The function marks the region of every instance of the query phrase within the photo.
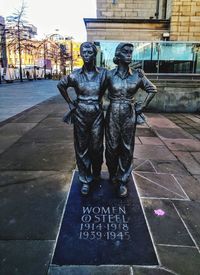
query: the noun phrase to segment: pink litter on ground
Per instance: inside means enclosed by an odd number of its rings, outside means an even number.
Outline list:
[[[164,211],[161,209],[156,209],[158,210],[154,210],[154,213],[158,216],[164,216],[165,215],[165,211]]]

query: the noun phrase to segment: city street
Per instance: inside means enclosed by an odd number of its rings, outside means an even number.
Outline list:
[[[43,81],[10,84],[4,84],[0,86],[1,108],[0,139],[0,218],[1,222],[0,233],[0,274],[5,275],[45,275],[49,271],[50,275],[78,274],[99,274],[152,275],[179,274],[184,275],[199,274],[200,266],[200,158],[200,115],[179,113],[173,114],[146,113],[148,123],[137,127],[136,138],[136,146],[134,154],[134,178],[143,211],[154,246],[158,260],[158,265],[148,266],[125,266],[121,265],[89,266],[81,265],[71,266],[59,266],[51,265],[52,258],[66,200],[70,186],[73,171],[76,167],[73,143],[73,127],[63,123],[62,118],[66,108],[66,103],[58,93],[56,86],[56,81]],[[107,171],[105,163],[102,170]]]
[[[6,83],[0,85],[0,122],[25,110],[49,98],[58,94],[58,91],[56,87],[57,81],[51,80],[46,80],[42,80],[32,81],[23,80],[25,81],[22,83],[18,81],[11,83],[6,84]]]

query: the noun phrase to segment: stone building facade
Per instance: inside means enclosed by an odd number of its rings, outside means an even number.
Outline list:
[[[169,40],[178,41],[200,41],[200,0],[141,0],[96,0],[97,6],[97,18],[84,18],[87,32],[87,41],[104,40],[118,40],[141,41]]]
[[[200,1],[198,0],[173,0],[172,5],[171,17],[170,28],[170,40],[177,41],[200,41]]]

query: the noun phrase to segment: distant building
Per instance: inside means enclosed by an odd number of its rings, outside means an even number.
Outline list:
[[[37,29],[34,25],[27,23],[23,23],[23,27],[20,31],[21,37],[21,39],[30,39],[34,38],[37,34]],[[8,20],[6,20],[6,25],[7,33],[11,33],[9,34],[13,35],[11,34],[17,31],[17,27],[16,22]]]
[[[1,15],[0,18],[0,67],[3,68],[7,66],[7,61],[6,48],[6,44],[5,27],[5,21],[3,17]]]
[[[137,0],[96,0],[97,4],[97,18],[86,18],[84,19],[86,27],[88,41],[105,40],[153,41],[158,40],[185,41],[200,41],[200,33],[199,29],[200,23],[200,5],[199,0],[190,1],[190,0]]]

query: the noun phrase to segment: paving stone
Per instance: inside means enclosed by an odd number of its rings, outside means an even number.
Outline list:
[[[200,175],[193,175],[193,176],[200,184]]]
[[[200,124],[200,118],[197,117],[192,114],[189,114],[188,116],[190,119],[198,124]]]
[[[170,150],[175,151],[173,150],[180,151],[200,151],[200,141],[199,141],[192,139],[166,139],[168,140],[164,140],[164,142]]]
[[[153,173],[145,172],[147,173],[135,171],[134,173],[134,177],[139,190],[140,196],[143,197],[163,198],[176,199],[188,199],[182,189],[172,175],[166,174],[161,174]]]
[[[171,246],[173,247],[167,246],[169,247],[161,246],[157,246],[157,248],[161,261],[162,265],[169,269],[170,270],[174,271],[175,274],[186,275],[197,275],[199,274],[200,266],[200,256],[197,250],[198,249],[186,247],[177,247]]]
[[[190,199],[190,200],[199,201],[200,201],[200,181],[199,183],[197,178],[197,181],[194,177],[185,175],[174,175],[174,176],[182,187],[187,195]],[[199,181],[200,179],[200,174],[199,176]]]
[[[145,159],[158,160],[176,160],[176,159],[172,153],[165,147],[167,146],[147,145],[136,145],[135,147],[134,156],[135,158],[142,159],[147,160]]]
[[[150,127],[146,124],[148,123],[144,123],[142,124],[137,125],[137,129],[143,128],[147,128],[146,129]]]
[[[185,222],[190,232],[198,245],[200,246],[200,214],[199,216],[200,210],[200,202],[194,201],[186,201],[181,203],[177,202],[174,202],[174,203],[178,210],[181,216]]]
[[[150,117],[149,116],[147,113],[147,124],[152,128],[157,129],[155,128],[160,128],[162,124],[162,128],[178,128],[178,126],[174,123],[160,114],[155,114]]]
[[[175,151],[174,152],[174,153],[178,159],[186,168],[191,174],[198,174],[196,175],[200,174],[200,165],[189,152]]]
[[[162,267],[163,268],[157,267],[141,267],[137,266],[139,267],[133,267],[133,275],[169,275],[173,273],[167,270]]]
[[[200,134],[194,134],[195,137],[200,140]]]
[[[194,246],[194,244],[182,222],[171,202],[166,200],[156,200],[144,199],[142,200],[144,208],[153,237],[155,244],[177,245],[181,245]],[[164,212],[162,216],[156,215],[154,211],[160,209]]]
[[[51,170],[62,170],[69,171],[75,168],[75,157],[73,145],[73,141],[69,141],[64,143],[50,143],[48,144],[31,142],[33,143],[17,143],[12,146],[7,150],[0,155],[0,170],[26,170],[30,171]]]
[[[134,162],[134,171],[138,171],[151,172],[156,172],[156,171],[153,165],[152,166],[152,162],[148,160],[134,159],[133,164]]]
[[[27,82],[11,84],[10,86],[2,85],[1,87],[0,100],[1,108],[7,112],[2,116],[2,112],[0,115],[0,121],[2,121],[28,109],[37,104],[51,97],[58,95],[58,91],[56,87],[56,81],[50,80],[43,80],[41,81]],[[48,113],[52,110],[50,109],[46,111]]]
[[[60,116],[52,117],[54,116],[47,116],[40,124],[40,126],[53,127],[53,128],[58,127],[72,128],[72,126],[67,124],[64,122],[63,122],[61,114]]]
[[[0,154],[4,152],[7,149],[13,144],[21,137],[19,136],[9,136],[11,137],[4,136],[0,136]]]
[[[0,274],[5,275],[43,275],[47,273],[49,262],[50,262],[51,252],[53,248],[53,241],[31,240],[8,240],[4,241],[0,241]]]
[[[155,130],[155,131],[158,136],[162,139],[191,139],[192,137],[192,135],[191,135],[182,129],[180,128],[162,128],[160,127]]]
[[[68,127],[64,125],[52,126],[51,125],[47,126],[43,125],[44,124],[39,124],[38,126],[31,130],[22,137],[19,142],[21,143],[32,142],[34,141],[36,143],[47,143],[45,144],[54,143],[64,143],[71,140],[72,142],[73,140],[73,132],[71,127],[70,126]]]
[[[148,128],[136,128],[136,134],[134,135],[141,137],[139,136],[144,137],[155,137],[156,136],[154,132]]]
[[[24,115],[24,112],[21,116],[17,116],[19,117],[13,119],[12,122],[17,123],[36,123],[41,121],[48,115],[46,114],[37,114],[25,113]]]
[[[187,132],[191,134],[191,135],[198,134],[199,134],[199,130],[198,130],[194,128],[189,128],[191,129],[187,129]]]
[[[185,124],[184,122],[182,123],[178,123],[178,125],[182,128],[187,131],[187,129],[191,129],[191,125]]]
[[[200,152],[195,152],[191,152],[192,155],[199,164],[200,164]],[[200,151],[200,149],[198,150]],[[199,143],[200,145],[200,142]]]
[[[45,104],[40,104],[36,106],[33,107],[35,108],[31,110],[31,114],[48,114],[46,115],[53,113],[55,111],[57,112],[56,108],[58,108],[57,104],[51,103],[52,104],[47,104],[49,103],[45,101]]]
[[[37,123],[9,123],[1,127],[0,128],[0,136],[7,136],[5,137],[12,136],[21,136],[28,131],[37,125]]]
[[[0,236],[0,240],[23,239],[40,239],[38,240],[47,239],[55,239],[56,237],[61,217],[69,186],[69,180],[66,176],[66,174],[53,171],[47,172],[14,172],[8,171],[10,172],[2,172],[0,180],[1,184],[0,191],[0,221],[1,219]]]
[[[133,274],[130,266],[100,266],[60,266],[56,266],[52,265],[49,270],[48,275],[67,275],[65,274],[72,275],[118,275],[116,274],[125,275],[131,275]]]
[[[137,137],[135,137],[135,144],[141,144],[141,142],[139,138]]]
[[[155,137],[140,137],[141,142],[142,144],[153,145],[163,145],[163,143],[159,138]]]
[[[151,160],[153,166],[158,173],[165,173],[174,174],[189,175],[189,173],[181,163],[177,161],[168,161],[158,160],[160,161],[155,160]]]

